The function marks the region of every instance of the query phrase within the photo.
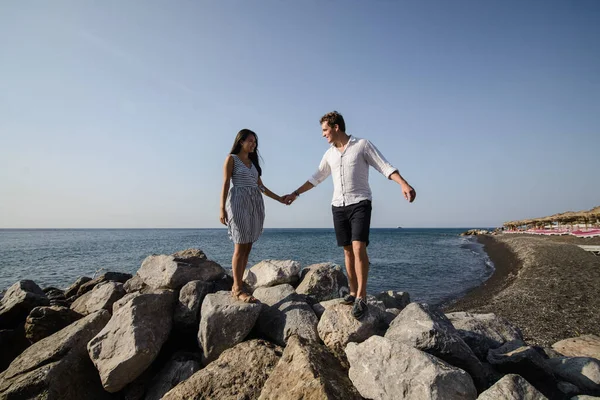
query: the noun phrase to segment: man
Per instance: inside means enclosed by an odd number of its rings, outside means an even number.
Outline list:
[[[371,190],[368,182],[369,166],[373,167],[382,174],[400,185],[403,195],[409,202],[413,202],[416,196],[416,192],[399,173],[383,156],[375,146],[366,139],[360,139],[346,133],[345,123],[342,115],[335,111],[324,115],[320,120],[323,135],[332,146],[325,152],[317,171],[310,179],[292,193],[284,196],[284,203],[291,204],[299,196],[325,180],[329,175],[333,176],[334,189],[332,203],[332,210],[337,242],[344,250],[346,269],[351,293],[344,297],[344,303],[353,304],[352,315],[357,319],[361,319],[367,310],[366,293],[369,262],[367,251],[369,236],[371,213]]]

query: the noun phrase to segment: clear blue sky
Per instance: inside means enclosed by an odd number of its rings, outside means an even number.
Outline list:
[[[296,189],[313,173],[327,147],[318,122],[321,115],[335,109],[345,116],[348,133],[370,139],[418,192],[416,202],[410,205],[402,198],[399,186],[372,170],[371,183],[374,196],[373,227],[451,227],[496,226],[508,220],[590,208],[600,203],[600,0],[481,1],[477,0],[403,1],[309,1],[259,0],[249,1],[91,1],[5,1],[0,3],[0,228],[155,227],[217,227],[223,163],[238,129],[249,128],[258,133],[266,186],[281,195]],[[331,178],[287,207],[266,198],[266,227],[332,227],[330,205],[332,186]]]

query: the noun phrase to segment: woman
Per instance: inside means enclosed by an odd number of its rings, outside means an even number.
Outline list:
[[[273,193],[263,185],[260,177],[262,173],[258,157],[258,138],[252,130],[242,129],[237,135],[230,153],[225,160],[224,169],[224,177],[221,200],[220,222],[228,227],[228,232],[235,245],[232,261],[233,281],[232,296],[239,300],[246,302],[256,302],[255,298],[243,290],[243,275],[253,243],[258,239],[262,232],[265,215],[264,203],[260,192],[273,199],[283,203],[283,198]],[[233,185],[230,191],[230,181]]]

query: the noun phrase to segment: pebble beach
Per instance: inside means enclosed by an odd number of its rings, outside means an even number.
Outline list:
[[[494,313],[507,319],[521,328],[525,339],[528,343],[543,346],[549,346],[558,341],[566,338],[589,334],[600,335],[600,258],[578,247],[578,245],[600,245],[600,237],[583,239],[570,236],[544,236],[521,234],[503,234],[499,235],[482,235],[477,237],[495,266],[495,272],[485,283],[469,292],[462,298],[447,306],[445,311],[468,311],[478,313]]]

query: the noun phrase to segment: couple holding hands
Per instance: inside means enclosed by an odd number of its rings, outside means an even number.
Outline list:
[[[368,180],[370,166],[400,185],[404,198],[411,203],[415,200],[416,192],[370,141],[347,134],[344,119],[340,113],[334,111],[324,115],[320,120],[322,135],[331,146],[325,153],[315,174],[289,195],[279,196],[269,190],[262,182],[258,154],[258,137],[252,130],[244,129],[237,134],[232,148],[225,161],[221,204],[220,221],[228,227],[229,235],[235,245],[232,261],[233,283],[232,294],[236,299],[246,302],[257,302],[255,298],[243,290],[243,275],[252,246],[262,233],[265,214],[262,194],[287,205],[291,204],[303,193],[311,189],[332,175],[334,189],[332,201],[333,222],[338,246],[343,247],[350,293],[344,297],[344,303],[353,304],[352,315],[359,320],[367,312],[366,291],[369,262],[367,252],[371,215],[371,192]]]

